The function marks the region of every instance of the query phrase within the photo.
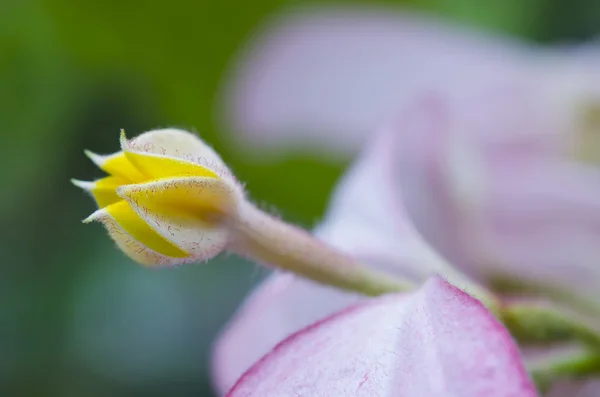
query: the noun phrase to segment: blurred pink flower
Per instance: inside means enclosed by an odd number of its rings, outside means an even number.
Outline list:
[[[327,216],[315,233],[322,239],[344,251],[378,267],[422,281],[433,274],[451,274],[446,259],[462,271],[491,286],[500,279],[526,284],[530,292],[568,305],[600,319],[600,268],[595,264],[600,255],[600,123],[600,56],[589,50],[534,48],[510,40],[486,36],[411,14],[369,10],[333,8],[321,13],[298,13],[282,21],[260,39],[230,83],[226,96],[235,130],[255,145],[277,147],[309,144],[331,152],[353,153],[366,141],[369,145],[337,189]],[[226,390],[245,370],[287,336],[361,298],[278,273],[256,290],[234,318],[215,347],[215,382],[222,391]],[[371,134],[387,121],[387,126],[377,135]]]
[[[590,313],[600,314],[600,270],[596,262],[600,255],[600,169],[594,164],[585,163],[576,158],[574,136],[564,134],[552,124],[556,121],[545,115],[548,109],[531,99],[528,92],[516,90],[502,93],[486,92],[463,101],[425,100],[400,116],[401,120],[393,126],[395,159],[386,166],[395,170],[394,182],[387,185],[405,205],[412,221],[420,233],[446,258],[464,272],[491,286],[501,280],[526,289],[523,293],[534,293]]]
[[[345,6],[299,9],[273,18],[247,45],[235,62],[222,94],[221,120],[227,130],[234,132],[233,144],[243,145],[244,149],[256,147],[262,159],[267,155],[283,155],[286,149],[305,147],[326,153],[347,155],[356,153],[371,134],[424,91],[433,90],[454,99],[467,98],[474,92],[491,88],[502,89],[516,87],[537,92],[536,100],[548,105],[546,116],[559,120],[561,125],[574,114],[572,109],[591,94],[598,101],[600,53],[596,44],[571,48],[539,46],[481,30],[470,29],[439,18],[393,7]]]
[[[493,185],[492,181],[516,183],[505,195],[517,195],[514,209],[508,208],[501,218],[516,222],[515,229],[507,228],[505,233],[522,233],[515,239],[539,251],[536,256],[518,245],[506,245],[507,252],[527,266],[512,265],[497,269],[492,266],[473,267],[461,250],[449,251],[448,256],[454,258],[456,267],[469,274],[477,274],[483,282],[492,280],[486,274],[500,271],[548,290],[546,295],[552,299],[573,298],[593,302],[599,271],[592,260],[574,263],[561,251],[586,243],[588,252],[596,249],[594,233],[598,228],[587,229],[588,221],[594,225],[600,215],[593,198],[597,197],[598,185],[584,173],[579,179],[569,174],[570,166],[559,172],[561,162],[550,162],[558,158],[548,152],[552,145],[541,145],[537,150],[535,136],[543,130],[528,127],[517,139],[510,128],[486,152],[486,160],[494,161],[504,153],[511,152],[488,184],[478,185],[479,178],[470,179],[460,173],[471,169],[463,165],[472,160],[469,149],[463,154],[463,135],[459,134],[450,146],[443,138],[460,131],[478,131],[472,127],[486,119],[483,109],[476,113],[483,118],[471,117],[465,108],[432,96],[416,102],[414,106],[376,136],[343,179],[333,196],[329,212],[315,233],[324,241],[376,267],[422,282],[433,274],[453,275],[453,270],[414,229],[404,206],[404,201],[418,207],[418,223],[446,228],[437,236],[450,248],[474,245],[485,248],[479,240],[487,241],[484,228],[481,235],[469,235],[455,223],[458,214],[452,209],[445,183],[457,177],[463,194]],[[292,333],[355,302],[362,297],[318,285],[289,274],[277,273],[256,289],[223,332],[215,347],[213,364],[216,387],[223,392],[253,363]],[[533,177],[547,173],[544,178],[561,177],[559,184],[537,183]],[[570,221],[573,211],[581,211],[582,222]],[[584,280],[568,282],[579,273],[584,273]],[[534,228],[538,215],[544,223],[542,227]],[[497,125],[483,123],[490,128],[489,139]],[[576,191],[562,190],[569,182]],[[487,171],[486,166],[478,165],[474,171]],[[431,187],[429,194],[421,194],[425,187]],[[539,201],[540,194],[548,200],[548,204]],[[553,295],[560,288],[569,293]],[[594,388],[590,394],[577,394],[577,397],[592,396]],[[423,161],[422,169],[416,166],[416,161]],[[504,200],[499,203],[511,204],[515,201]],[[577,171],[584,165],[573,165]],[[568,230],[562,234],[562,228],[569,226]]]
[[[381,297],[347,309],[299,331],[282,342],[244,374],[229,393],[229,397],[252,396],[262,397],[302,395],[319,396],[367,396],[422,397],[433,396],[460,397],[528,397],[537,395],[520,359],[520,355],[508,332],[478,301],[439,278],[433,278],[414,293]]]

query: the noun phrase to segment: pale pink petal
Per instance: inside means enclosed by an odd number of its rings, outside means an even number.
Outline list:
[[[223,396],[247,369],[284,339],[293,333],[364,298],[358,295],[348,293],[314,283],[291,274],[275,273],[254,291],[230,321],[219,337],[214,347],[212,360],[213,372],[213,382],[216,390]]]
[[[353,307],[302,330],[284,341],[244,374],[228,395],[232,397],[245,396],[365,396],[416,397],[435,396],[458,397],[534,397],[536,393],[522,363],[519,352],[506,329],[477,301],[439,278],[433,278],[415,293],[403,295],[390,295]]]
[[[534,65],[533,59],[539,55],[537,50],[507,39],[464,28],[439,19],[396,8],[379,8],[343,6],[295,11],[275,19],[249,44],[236,64],[224,94],[223,123],[236,133],[236,143],[251,144],[263,148],[296,148],[309,145],[311,149],[350,153],[355,152],[372,132],[423,91],[436,90],[456,97],[488,85],[516,84],[531,77],[528,72]]]
[[[392,127],[398,136],[396,146],[396,186],[388,185],[404,202],[411,219],[427,241],[454,264],[470,274],[486,281],[502,276],[550,289],[558,289],[567,295],[585,299],[596,305],[600,288],[600,268],[595,265],[600,254],[600,171],[595,167],[576,163],[567,159],[569,138],[548,118],[540,117],[544,102],[530,91],[507,91],[503,97],[486,91],[462,103],[438,96],[423,100],[403,114]]]
[[[371,256],[387,263],[390,271],[420,282],[435,273],[446,273],[451,266],[435,252],[421,237],[414,227],[404,206],[398,187],[398,137],[394,130],[386,129],[377,134],[358,160],[347,172],[335,190],[326,216],[315,232],[318,237],[349,254],[356,256]]]
[[[394,177],[386,187],[397,200],[402,200],[413,224],[431,245],[453,264],[473,274],[476,268],[466,250],[461,221],[460,205],[468,207],[485,181],[479,172],[479,140],[500,141],[498,153],[490,153],[509,163],[515,157],[548,150],[554,147],[548,139],[540,139],[536,129],[527,128],[529,123],[519,113],[507,108],[508,104],[523,107],[530,102],[524,100],[530,91],[514,87],[501,90],[486,90],[459,101],[438,93],[423,96],[401,112],[388,127],[396,138],[393,146],[394,160],[387,166],[394,170]],[[528,130],[528,137],[521,133]],[[520,98],[524,103],[517,103]]]
[[[518,279],[528,284],[561,291],[568,297],[586,299],[597,308],[600,288],[600,269],[597,264],[600,252],[600,170],[583,166],[548,162],[544,163],[533,163],[515,170],[500,169],[490,170],[478,204],[470,209],[470,213],[464,215],[465,232],[472,236],[468,251],[478,266],[478,272],[486,278],[499,276]]]

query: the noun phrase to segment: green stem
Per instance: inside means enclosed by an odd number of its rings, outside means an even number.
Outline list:
[[[578,341],[596,352],[600,352],[600,333],[584,319],[555,305],[551,305],[540,302],[526,301],[518,301],[503,305],[500,311],[500,317],[502,321],[516,339],[523,344],[545,344]]]
[[[548,285],[541,285],[512,278],[500,277],[496,277],[490,281],[491,288],[504,296],[509,296],[525,298],[530,297],[541,296],[548,297],[553,302],[559,303],[566,307],[575,308],[577,312],[595,318],[600,317],[600,307],[597,301],[590,300],[582,297],[569,291]]]
[[[597,375],[600,371],[600,355],[596,352],[581,352],[571,353],[535,364],[528,365],[528,369],[540,392],[545,393],[551,388],[552,382],[559,378],[582,379],[590,376]]]
[[[329,285],[342,289],[370,296],[409,291],[414,289],[414,284],[410,282],[370,268],[349,257],[320,241],[304,230],[288,224],[262,211],[249,203],[245,203],[240,209],[238,217],[231,222],[230,229],[234,236],[229,248],[240,255],[248,257],[277,268],[292,272],[322,284]]]

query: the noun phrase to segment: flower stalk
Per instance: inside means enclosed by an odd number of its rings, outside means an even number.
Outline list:
[[[233,238],[228,249],[238,254],[299,275],[320,283],[369,296],[374,296],[390,293],[408,291],[414,289],[414,284],[410,282],[367,267],[320,241],[304,230],[286,223],[263,211],[248,202],[243,202],[240,206],[237,216],[230,220],[229,229]]]
[[[589,378],[597,375],[600,371],[600,355],[596,352],[583,351],[578,351],[573,353],[568,353],[561,356],[538,363],[528,365],[528,371],[536,384],[540,393],[547,393],[558,378],[578,380]]]
[[[545,345],[561,343],[577,342],[588,349],[600,354],[600,332],[595,325],[575,313],[563,309],[555,304],[548,304],[543,302],[527,301],[519,301],[506,304],[501,308],[501,320],[510,331],[514,338],[523,344],[534,345]]]

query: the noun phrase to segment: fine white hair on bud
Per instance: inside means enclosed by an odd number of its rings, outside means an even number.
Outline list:
[[[75,185],[91,193],[100,208],[87,218],[85,222],[97,221],[102,222],[119,248],[135,261],[148,266],[174,265],[207,260],[224,250],[229,240],[226,224],[229,217],[235,218],[240,201],[244,200],[244,192],[240,185],[217,153],[194,134],[182,130],[169,128],[150,131],[129,140],[121,133],[121,151],[110,155],[98,155],[86,150],[86,155],[110,176],[91,182],[73,181]]]

